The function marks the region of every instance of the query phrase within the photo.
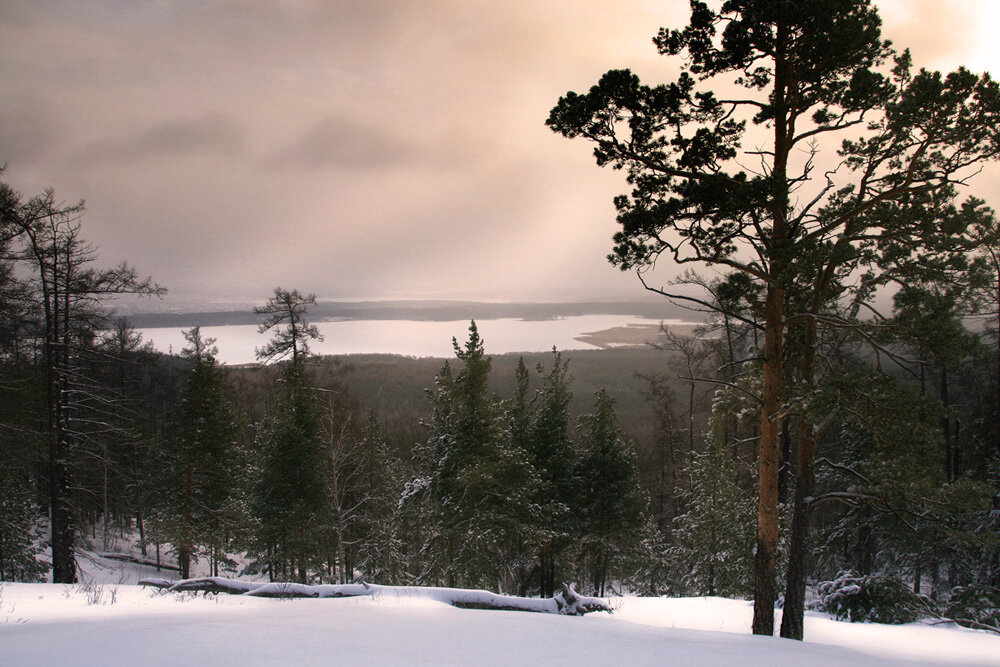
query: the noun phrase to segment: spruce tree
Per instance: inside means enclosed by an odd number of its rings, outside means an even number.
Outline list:
[[[255,520],[256,533],[253,550],[258,563],[265,566],[272,580],[292,578],[305,583],[320,557],[321,538],[319,534],[326,501],[323,473],[327,468],[322,452],[320,414],[311,380],[301,363],[286,365],[281,371],[275,406],[265,422],[260,437],[260,470],[253,489],[251,507]]]
[[[357,530],[358,567],[366,580],[388,584],[400,583],[405,571],[404,549],[401,540],[399,526],[399,497],[402,484],[402,469],[373,411],[368,416],[359,440],[359,456],[360,484],[356,495],[359,515]]]
[[[261,459],[252,494],[251,507],[257,531],[252,548],[258,565],[266,566],[271,579],[293,577],[304,583],[322,559],[323,536],[319,534],[326,505],[324,472],[329,469],[322,441],[320,412],[312,379],[305,365],[308,354],[308,340],[322,340],[315,326],[306,322],[307,306],[315,301],[314,295],[302,296],[297,290],[287,291],[276,287],[274,296],[262,307],[255,308],[255,313],[268,315],[259,328],[259,333],[272,332],[273,339],[257,352],[258,358],[265,361],[291,356],[280,370],[276,391],[277,399],[261,430],[259,446]]]
[[[542,386],[535,398],[536,412],[531,427],[527,450],[539,480],[535,495],[541,520],[539,528],[537,549],[539,590],[542,597],[552,597],[557,587],[568,573],[570,562],[567,551],[578,532],[579,494],[573,475],[577,451],[570,430],[569,404],[572,398],[567,361],[563,361],[561,354],[553,348],[552,363],[547,372],[540,363],[537,370],[543,377]]]
[[[217,575],[220,563],[224,562],[239,520],[235,499],[239,482],[239,472],[236,466],[238,433],[235,412],[228,398],[228,385],[225,370],[216,363],[215,339],[202,337],[199,326],[183,333],[189,344],[180,354],[191,363],[181,395],[180,407],[171,418],[173,433],[162,440],[153,460],[153,514],[150,518],[150,527],[158,542],[167,542],[173,545],[182,579],[190,577],[192,561],[201,553],[208,555],[211,574]]]
[[[685,595],[705,595],[743,598],[752,594],[754,529],[755,519],[753,493],[739,482],[749,467],[736,456],[727,436],[750,431],[754,406],[745,393],[737,389],[727,387],[716,392],[705,448],[696,454],[691,472],[692,489],[685,496],[687,511],[676,519],[672,545],[668,550],[671,574]],[[734,427],[738,430],[730,434],[726,430]]]
[[[236,519],[232,505],[239,471],[235,470],[237,431],[235,413],[227,397],[228,390],[225,371],[216,363],[214,339],[202,339],[199,326],[185,333],[189,345],[181,354],[195,363],[182,396],[180,434],[178,452],[184,477],[184,519],[188,556],[194,543],[200,543],[208,549],[212,573],[218,575],[218,565],[228,547]],[[182,577],[187,576],[186,567],[182,562]]]
[[[515,564],[509,555],[523,529],[528,492],[533,486],[532,470],[524,455],[505,440],[501,403],[488,389],[491,360],[486,354],[474,320],[470,325],[468,342],[462,347],[452,340],[459,366],[456,374],[447,363],[437,377],[436,390],[431,396],[434,407],[427,444],[421,453],[423,474],[410,485],[411,495],[426,493],[430,514],[426,521],[422,558],[425,569],[423,581],[438,581],[450,586],[482,586],[495,588],[510,577]]]
[[[539,547],[545,535],[543,510],[540,495],[541,482],[537,469],[533,466],[531,458],[533,427],[536,417],[537,402],[530,394],[530,375],[523,358],[519,357],[515,372],[515,394],[503,403],[502,426],[504,433],[504,451],[512,460],[522,462],[521,466],[530,477],[519,486],[510,490],[511,497],[515,499],[520,512],[519,521],[521,528],[513,534],[508,555],[510,574],[510,586],[523,597],[537,585]]]
[[[34,500],[32,490],[23,473],[16,468],[6,464],[0,464],[0,582],[11,581],[32,582],[41,580],[47,567],[39,558],[42,550],[41,546],[39,522],[40,512]]]
[[[594,412],[581,417],[582,435],[581,455],[576,464],[574,478],[578,485],[579,503],[580,550],[582,559],[596,595],[604,597],[609,583],[616,574],[620,579],[627,564],[635,560],[648,533],[649,524],[645,512],[649,500],[640,488],[634,447],[630,439],[622,430],[615,411],[613,398],[603,389],[596,394]]]

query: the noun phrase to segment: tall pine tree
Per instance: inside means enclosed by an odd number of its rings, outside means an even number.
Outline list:
[[[661,54],[685,57],[679,78],[669,85],[645,86],[628,70],[610,71],[586,94],[569,93],[554,107],[547,122],[554,131],[594,142],[596,163],[626,170],[632,191],[615,199],[620,227],[610,260],[624,269],[650,269],[663,254],[677,262],[724,266],[748,275],[764,289],[763,330],[754,634],[773,634],[776,561],[779,532],[779,458],[782,404],[795,399],[785,367],[786,329],[798,325],[801,355],[795,362],[799,385],[808,393],[814,383],[816,330],[852,273],[919,258],[964,232],[934,216],[954,194],[953,185],[1000,152],[1000,90],[988,75],[977,76],[962,68],[948,75],[924,71],[912,73],[909,53],[896,56],[881,36],[881,20],[869,0],[727,0],[721,4],[692,0],[689,25],[679,30],[661,29],[654,41]],[[804,559],[808,541],[808,504],[814,477],[815,429],[799,419],[791,566],[781,635],[801,639],[804,598]],[[816,155],[827,138],[835,144],[843,168],[817,178]],[[721,97],[701,84],[710,79],[745,91]],[[770,135],[749,135],[748,123]]]

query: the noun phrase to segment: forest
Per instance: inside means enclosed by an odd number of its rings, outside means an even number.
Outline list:
[[[726,1],[718,10],[693,1],[689,26],[656,34],[658,52],[684,64],[676,83],[648,86],[628,70],[610,70],[587,93],[565,93],[546,122],[556,134],[593,145],[596,164],[623,171],[631,191],[615,199],[618,226],[609,260],[664,298],[696,310],[707,323],[690,337],[668,333],[659,348],[491,357],[474,321],[447,361],[385,357],[325,358],[310,354],[316,296],[278,288],[254,310],[262,341],[256,367],[226,368],[197,326],[184,333],[189,345],[177,356],[157,353],[113,307],[118,295],[161,297],[166,290],[126,262],[109,267],[83,235],[84,205],[62,203],[51,190],[27,196],[0,182],[0,581],[75,582],[80,547],[119,536],[187,579],[198,565],[213,575],[266,577],[272,581],[399,584],[477,588],[523,596],[553,597],[566,582],[591,595],[720,596],[755,600],[753,632],[773,635],[775,604],[783,607],[780,635],[801,640],[808,599],[839,618],[899,622],[930,615],[1000,632],[1000,226],[987,201],[965,193],[977,172],[1000,157],[1000,87],[987,75],[914,71],[910,54],[882,39],[877,11],[863,0],[797,3]],[[652,281],[657,262],[689,269],[663,286]]]

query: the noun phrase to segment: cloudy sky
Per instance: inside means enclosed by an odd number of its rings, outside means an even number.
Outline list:
[[[622,174],[594,167],[588,144],[558,138],[543,125],[549,109],[566,90],[586,90],[608,68],[630,67],[650,83],[674,78],[677,65],[656,55],[650,40],[659,25],[680,26],[687,16],[687,0],[148,0],[0,0],[0,163],[8,163],[8,180],[26,196],[51,185],[65,201],[88,200],[85,233],[110,263],[126,259],[172,290],[171,300],[263,298],[277,285],[315,292],[321,297],[446,297],[528,300],[639,296],[636,277],[620,273],[605,261],[614,227],[611,197],[623,189]],[[1000,3],[993,0],[881,0],[886,36],[912,49],[918,66],[1000,71]],[[1000,208],[1000,180],[989,172],[976,187],[979,194]]]

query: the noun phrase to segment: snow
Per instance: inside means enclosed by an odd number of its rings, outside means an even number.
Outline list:
[[[53,664],[116,665],[238,664],[242,667],[282,664],[451,665],[573,664],[596,665],[787,665],[874,667],[882,665],[1000,665],[1000,636],[951,626],[850,624],[816,613],[806,614],[806,643],[750,635],[751,602],[718,598],[611,598],[614,614],[594,613],[581,617],[507,611],[459,609],[448,604],[456,590],[381,586],[372,597],[276,599],[241,595],[211,595],[165,592],[119,581],[175,576],[150,567],[95,557],[81,562],[90,585],[0,584],[0,666]]]
[[[889,625],[869,623],[851,623],[838,621],[823,613],[806,612],[804,633],[808,643],[835,646],[847,646],[865,654],[909,664],[938,665],[1000,665],[1000,636],[986,632],[969,630],[953,625],[937,626],[920,623]],[[614,615],[618,620],[658,627],[673,627],[744,635],[751,624],[753,613],[752,602],[719,598],[624,598]],[[775,626],[780,626],[780,609],[776,615]]]
[[[748,602],[709,598],[685,599],[622,599],[614,615],[592,614],[583,617],[458,609],[414,591],[341,599],[270,599],[237,595],[209,596],[160,592],[132,585],[106,584],[100,599],[95,601],[95,587],[7,583],[0,594],[0,663],[6,666],[50,664],[99,665],[135,664],[162,665],[218,663],[246,665],[287,664],[445,665],[590,664],[774,665],[779,664],[878,666],[883,665],[1000,665],[1000,637],[962,629],[921,625],[887,626],[842,623],[815,615],[807,618],[805,643],[748,635],[751,608]]]

